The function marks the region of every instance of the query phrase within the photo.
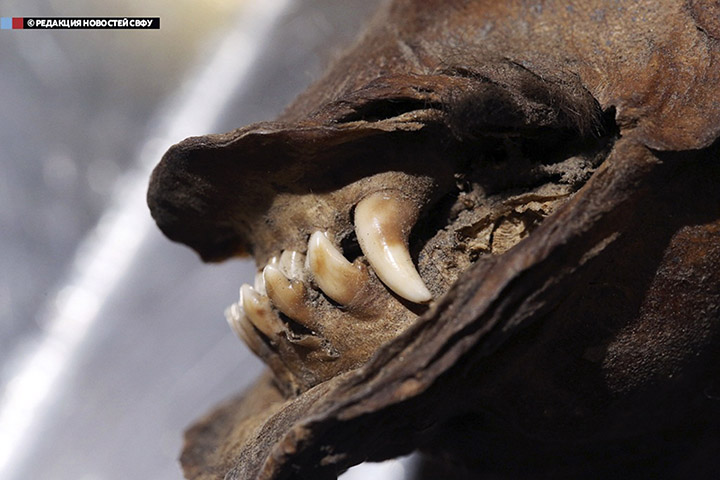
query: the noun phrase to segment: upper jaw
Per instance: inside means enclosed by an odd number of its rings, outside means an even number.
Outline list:
[[[338,123],[329,120],[308,125],[262,124],[227,134],[188,140],[170,149],[154,172],[148,196],[151,211],[161,229],[171,238],[190,245],[206,260],[217,260],[240,253],[252,253],[258,266],[256,286],[242,286],[240,298],[226,310],[226,316],[233,330],[269,365],[287,393],[296,393],[365,363],[379,347],[405,330],[433,298],[442,294],[447,285],[421,276],[416,269],[421,243],[409,244],[414,225],[454,182],[454,157],[438,136],[422,131],[436,128],[429,121],[437,115],[426,112],[370,121],[347,118]],[[301,266],[281,265],[281,258],[306,257]],[[388,257],[384,255],[385,246],[393,253]],[[374,220],[384,223],[379,229]]]

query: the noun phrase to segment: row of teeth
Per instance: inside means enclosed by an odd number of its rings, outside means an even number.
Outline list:
[[[286,329],[281,318],[273,312],[273,307],[299,324],[312,329],[312,311],[306,299],[306,272],[311,272],[315,284],[329,298],[341,305],[351,307],[367,300],[363,296],[364,286],[369,282],[369,274],[365,266],[358,260],[351,264],[336,247],[326,233],[317,231],[310,236],[306,255],[295,251],[284,251],[279,258],[274,256],[260,273],[256,275],[254,287],[245,284],[240,288],[240,300],[228,308],[226,315],[228,322],[237,335],[249,345],[253,344],[252,325],[270,339],[274,339]],[[358,203],[355,210],[355,230],[360,247],[379,279],[398,296],[415,303],[427,303],[433,298],[413,264],[408,248],[409,232],[416,220],[414,204],[395,191],[382,191],[370,195]]]

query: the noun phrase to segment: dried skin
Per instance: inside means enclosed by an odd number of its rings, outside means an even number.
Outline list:
[[[148,198],[154,216],[167,236],[192,246],[208,261],[247,251],[261,266],[284,249],[303,250],[314,230],[330,231],[338,248],[368,269],[374,301],[359,309],[337,307],[309,280],[317,325],[308,333],[329,343],[339,353],[337,362],[314,360],[291,341],[291,323],[284,337],[257,345],[275,373],[275,385],[265,378],[244,400],[223,407],[189,432],[183,461],[187,478],[325,478],[365,459],[383,459],[417,449],[464,464],[473,471],[523,478],[619,477],[711,478],[718,467],[720,421],[716,403],[720,309],[720,205],[717,137],[720,126],[717,8],[697,2],[451,2],[399,0],[388,4],[360,41],[275,122],[253,125],[227,134],[189,139],[170,150],[154,173]],[[402,301],[377,279],[354,241],[353,208],[368,194],[397,190],[414,205],[419,219],[409,235],[410,252],[435,300],[428,309]],[[270,391],[276,400],[264,411],[247,406]]]

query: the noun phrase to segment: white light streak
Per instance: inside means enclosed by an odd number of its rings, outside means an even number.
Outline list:
[[[409,480],[414,477],[418,457],[411,455],[376,463],[366,462],[351,468],[339,477],[338,480],[363,480],[367,479],[380,480]]]
[[[40,338],[29,344],[19,346],[15,357],[11,363],[15,369],[0,398],[0,478],[11,480],[26,460],[38,429],[46,415],[51,399],[63,388],[60,379],[77,358],[84,341],[97,321],[106,300],[120,283],[131,266],[152,224],[145,203],[145,193],[150,170],[169,146],[185,137],[212,131],[226,104],[242,85],[273,25],[285,10],[289,0],[254,0],[243,10],[239,23],[221,43],[209,61],[191,77],[165,111],[156,134],[147,139],[138,156],[138,167],[120,180],[111,204],[94,229],[79,246],[68,278],[40,318],[44,329]]]

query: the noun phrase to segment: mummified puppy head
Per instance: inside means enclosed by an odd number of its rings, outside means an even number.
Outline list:
[[[259,268],[254,285],[242,286],[240,299],[225,312],[232,327],[256,354],[265,360],[290,391],[300,391],[364,363],[384,343],[401,333],[457,280],[458,276],[482,256],[503,253],[525,237],[587,180],[611,145],[613,132],[605,127],[599,106],[575,79],[544,79],[515,63],[499,60],[473,72],[434,62],[416,67],[417,73],[386,74],[336,93],[336,97],[315,107],[305,119],[289,124],[295,110],[309,108],[302,98],[279,122],[255,125],[226,135],[187,140],[170,150],[154,174],[150,197],[153,214],[168,236],[193,246],[207,260],[245,252],[253,255]]]

